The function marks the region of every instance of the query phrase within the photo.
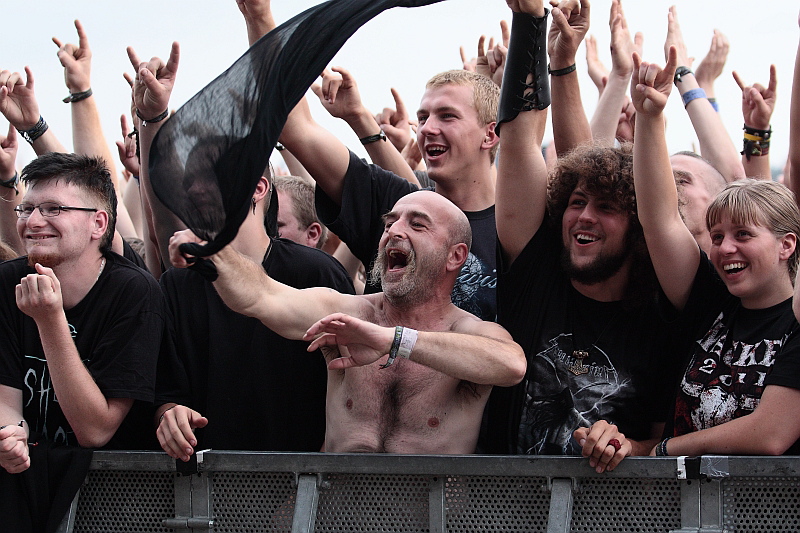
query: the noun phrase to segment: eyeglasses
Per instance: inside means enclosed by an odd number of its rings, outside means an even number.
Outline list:
[[[62,211],[76,210],[79,211],[96,212],[99,210],[95,208],[81,207],[64,206],[51,202],[45,202],[38,205],[26,204],[20,204],[14,208],[18,218],[23,219],[29,218],[33,213],[34,209],[38,209],[40,213],[43,217],[55,217],[60,215]]]

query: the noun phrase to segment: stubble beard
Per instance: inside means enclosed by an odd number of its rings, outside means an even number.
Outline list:
[[[49,252],[44,252],[37,249],[39,247],[33,247],[28,253],[28,264],[32,269],[38,263],[49,268],[53,268],[63,263],[65,259],[62,255]]]
[[[571,279],[585,285],[593,285],[606,281],[619,272],[630,255],[630,247],[629,247],[627,235],[622,249],[614,253],[601,253],[589,264],[582,266],[578,266],[573,262],[569,248],[563,246],[561,254],[561,266],[566,275]]]
[[[398,307],[410,307],[418,305],[430,298],[434,293],[433,288],[439,278],[438,272],[433,271],[431,265],[419,263],[415,253],[412,249],[408,254],[406,260],[406,269],[400,281],[386,281],[386,255],[382,249],[373,263],[370,273],[370,278],[374,283],[380,281],[382,291],[389,302]],[[434,257],[431,262],[439,264],[439,257]]]

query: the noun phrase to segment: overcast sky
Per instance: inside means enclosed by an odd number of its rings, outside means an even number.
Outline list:
[[[35,14],[29,2],[3,2],[4,30],[0,32],[1,68],[21,72],[26,64],[33,69],[41,112],[65,145],[71,145],[69,105],[60,102],[67,92],[51,36],[78,43],[72,20],[81,19],[88,33],[93,55],[92,85],[103,117],[103,126],[110,143],[120,137],[119,116],[129,109],[129,91],[121,73],[132,72],[124,48],[131,44],[143,58],[168,56],[171,41],[180,41],[182,56],[171,107],[177,108],[231,64],[247,49],[245,26],[234,0],[200,0],[64,1],[44,0],[35,3]],[[631,2],[623,4],[631,31],[643,31],[645,39],[644,59],[662,64],[668,6],[676,4],[689,54],[700,60],[706,53],[715,27],[732,39],[727,68],[716,84],[717,96],[727,129],[737,147],[741,147],[741,92],[730,74],[736,69],[747,83],[767,83],[770,62],[778,68],[778,101],[773,119],[772,166],[782,166],[788,152],[788,121],[792,72],[798,43],[798,2],[785,0],[763,4],[742,0],[655,0]],[[379,15],[356,33],[332,62],[349,69],[356,78],[366,105],[375,112],[393,104],[389,87],[397,87],[413,114],[419,102],[427,79],[437,72],[460,67],[459,45],[463,45],[473,56],[480,34],[499,36],[499,20],[511,18],[503,0],[447,0],[435,5],[411,9],[397,8]],[[668,106],[668,140],[670,151],[691,149],[697,141],[675,90]],[[593,1],[591,34],[597,37],[603,61],[610,67],[608,16],[611,0]],[[314,116],[360,154],[365,154],[349,129],[317,106]],[[318,3],[312,0],[273,0],[273,10],[279,23]],[[592,113],[598,95],[587,75],[583,46],[578,61],[585,108]],[[18,162],[20,167],[35,155],[23,140]],[[7,132],[7,124],[0,117],[0,132]]]

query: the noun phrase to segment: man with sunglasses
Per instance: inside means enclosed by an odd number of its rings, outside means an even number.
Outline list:
[[[21,204],[16,207],[18,233],[28,256],[0,264],[0,391],[0,467],[13,474],[29,468],[28,444],[38,441],[94,448],[109,447],[136,449],[153,447],[141,437],[151,435],[152,406],[158,357],[166,339],[161,337],[165,327],[165,303],[157,283],[149,274],[110,250],[116,219],[116,193],[103,160],[74,154],[50,153],[35,159],[21,173],[28,190]]]

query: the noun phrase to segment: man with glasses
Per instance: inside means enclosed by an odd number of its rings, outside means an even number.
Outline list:
[[[0,466],[14,474],[29,468],[28,444],[41,440],[52,443],[86,447],[146,448],[155,442],[142,440],[151,434],[152,408],[157,360],[164,342],[165,304],[157,283],[149,274],[110,250],[115,228],[117,198],[110,175],[102,159],[72,154],[48,153],[33,161],[21,173],[28,190],[21,204],[16,207],[18,233],[28,255],[0,264],[0,427]]]

